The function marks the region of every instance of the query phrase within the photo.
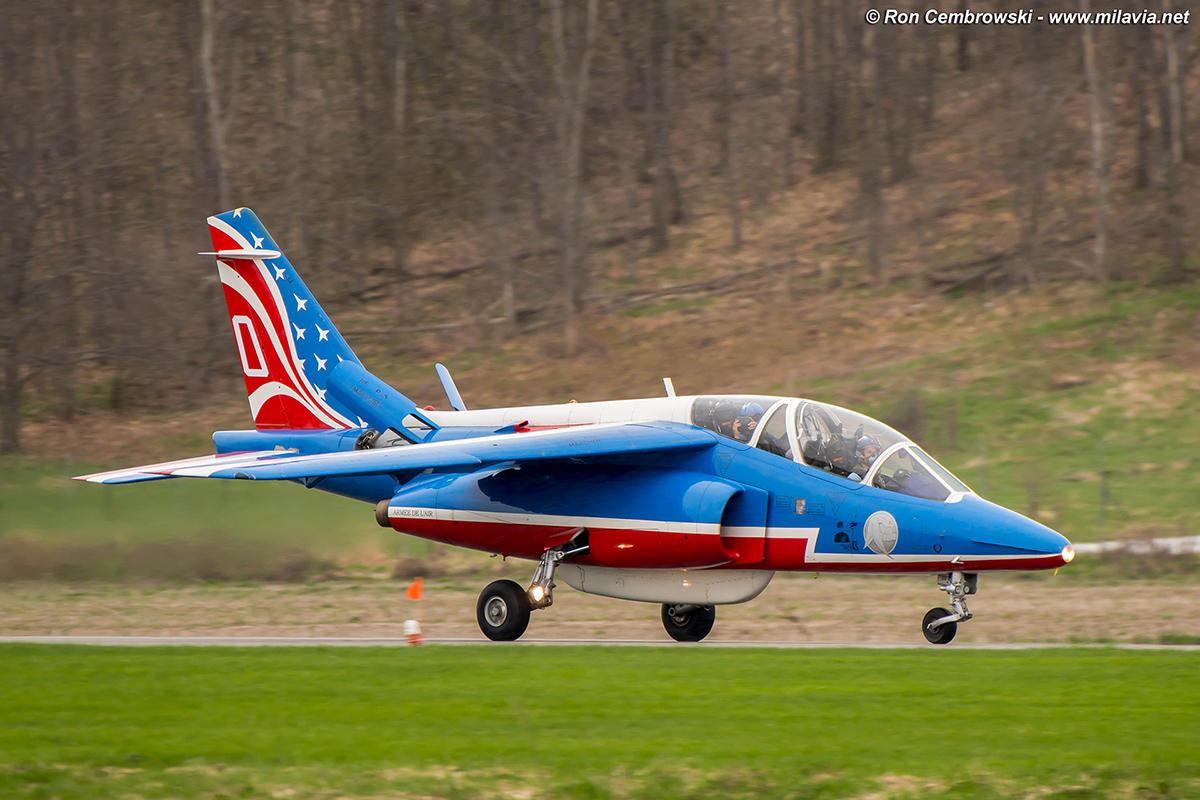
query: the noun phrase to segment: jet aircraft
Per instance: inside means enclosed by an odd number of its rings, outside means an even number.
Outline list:
[[[215,256],[256,429],[213,433],[216,454],[78,477],[104,485],[177,478],[290,481],[372,504],[378,524],[414,536],[536,562],[529,587],[501,579],[483,589],[477,604],[478,626],[490,640],[516,640],[526,631],[532,611],[552,605],[556,577],[582,592],[661,605],[664,628],[677,641],[700,641],[713,627],[716,605],[749,602],[763,591],[777,571],[856,573],[929,573],[949,600],[925,614],[919,627],[929,643],[946,644],[972,615],[966,604],[982,571],[1054,569],[1071,561],[1075,552],[1063,535],[982,498],[905,435],[863,414],[810,399],[760,396],[677,396],[666,378],[666,397],[469,410],[444,366],[436,366],[452,410],[423,408],[366,370],[254,213],[244,207],[208,218]]]

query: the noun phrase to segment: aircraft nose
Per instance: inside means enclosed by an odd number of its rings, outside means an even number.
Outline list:
[[[1074,548],[1066,537],[1043,524],[1018,513],[981,499],[976,502],[982,506],[973,510],[972,539],[979,544],[992,545],[1020,550],[1051,558],[1047,559],[1046,567],[1058,567],[1071,562],[1075,555]]]

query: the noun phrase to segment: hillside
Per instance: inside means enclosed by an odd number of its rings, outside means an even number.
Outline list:
[[[985,496],[1041,519],[1073,539],[1194,533],[1200,528],[1200,303],[1195,256],[1187,255],[1182,283],[1172,271],[1170,192],[1177,192],[1186,253],[1200,221],[1200,180],[1192,160],[1174,167],[1156,144],[1148,151],[1142,123],[1158,138],[1170,109],[1147,107],[1136,88],[1135,41],[1108,30],[1098,42],[1110,65],[1106,281],[1094,281],[1095,198],[1089,141],[1092,112],[1077,58],[1078,30],[1055,32],[1061,51],[1036,50],[1034,64],[1052,79],[1053,104],[1040,113],[1031,96],[1027,43],[988,31],[973,40],[974,67],[953,69],[954,44],[944,31],[935,42],[936,101],[927,124],[913,126],[903,174],[889,167],[877,215],[868,214],[863,141],[848,133],[832,163],[812,130],[791,131],[780,142],[791,83],[780,71],[791,46],[771,34],[775,18],[762,7],[742,8],[733,20],[742,174],[740,247],[733,248],[719,97],[720,58],[711,49],[718,26],[705,7],[687,5],[680,20],[672,153],[687,208],[666,231],[666,249],[653,248],[654,170],[639,161],[630,184],[620,139],[650,118],[642,105],[624,120],[614,78],[621,27],[612,27],[588,117],[583,235],[592,243],[579,279],[577,352],[564,337],[562,266],[551,207],[535,181],[516,192],[500,227],[478,195],[432,201],[402,259],[357,213],[374,195],[349,174],[323,202],[320,224],[305,229],[295,185],[268,180],[253,170],[238,199],[256,208],[365,363],[420,404],[446,405],[431,365],[445,362],[472,407],[657,395],[667,375],[681,393],[756,392],[814,397],[865,410],[909,433]],[[241,381],[210,266],[186,259],[205,244],[201,209],[167,199],[160,238],[141,235],[158,224],[131,212],[112,246],[160,256],[168,268],[106,273],[132,295],[116,304],[94,276],[76,275],[74,305],[21,306],[32,320],[21,384],[20,427],[25,453],[0,460],[6,504],[0,535],[70,534],[69,520],[42,521],[68,497],[61,476],[91,465],[115,465],[207,451],[210,430],[248,425]],[[263,527],[300,526],[316,542],[325,526],[360,524],[362,515],[322,498],[298,503],[294,518],[256,520]],[[61,309],[77,308],[85,355],[63,366]],[[319,38],[329,20],[317,13],[312,67],[336,71],[315,56],[342,52],[343,43]],[[165,492],[158,502],[208,503],[206,488]],[[190,529],[236,531],[241,523],[234,517],[192,520]],[[851,81],[843,109],[856,125],[868,110]],[[512,263],[513,320],[504,319],[504,258]],[[235,141],[233,162],[247,163],[260,144],[247,135]],[[69,501],[110,517],[98,495],[79,491]],[[805,6],[797,5],[782,22],[790,36]],[[329,150],[314,181],[333,181]],[[1193,94],[1197,78],[1185,68],[1180,85]],[[1185,55],[1195,50],[1190,26],[1180,39]],[[68,243],[46,228],[55,255]],[[471,150],[471,170],[487,163]]]

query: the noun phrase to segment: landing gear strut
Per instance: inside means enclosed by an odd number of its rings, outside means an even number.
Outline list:
[[[682,642],[698,642],[705,638],[710,632],[715,620],[715,606],[705,606],[686,604],[663,604],[662,609],[662,621],[667,632],[674,640]]]
[[[564,546],[546,551],[539,561],[528,590],[522,590],[520,585],[510,580],[499,580],[488,585],[481,594],[477,603],[477,621],[482,632],[492,641],[513,641],[519,638],[527,628],[532,611],[548,607],[553,604],[554,572],[559,562],[567,558],[586,555],[590,552],[588,544],[587,530],[583,530]]]
[[[965,596],[976,594],[978,577],[977,573],[950,572],[937,575],[938,588],[947,593],[951,609],[942,607],[930,609],[925,615],[922,622],[922,633],[931,644],[947,644],[956,636],[958,622],[969,620],[973,615],[966,605]]]

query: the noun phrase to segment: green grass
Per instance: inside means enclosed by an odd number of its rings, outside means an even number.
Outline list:
[[[815,396],[870,413],[912,436],[962,479],[990,500],[1038,519],[1075,541],[1093,541],[1097,538],[1190,535],[1200,530],[1200,425],[1191,374],[1168,358],[1178,346],[1194,340],[1195,309],[1200,306],[1200,290],[1195,287],[1169,292],[1147,292],[1125,287],[1083,309],[1023,320],[1004,333],[965,340],[946,353],[898,362],[826,384]],[[982,298],[960,300],[965,313],[981,313]],[[1107,472],[1108,494],[1101,531],[1101,474]]]
[[[943,317],[920,323],[946,327],[949,346],[942,352],[839,375],[793,375],[786,387],[773,372],[745,389],[799,394],[855,408],[887,421],[913,437],[984,497],[1040,520],[1075,541],[1130,537],[1188,535],[1200,531],[1200,416],[1197,412],[1195,370],[1184,357],[1195,340],[1200,287],[1152,291],[1131,284],[1111,284],[1080,301],[1015,318],[999,332],[984,325],[954,342],[954,321],[989,314],[989,296],[967,295],[939,312]],[[83,485],[65,480],[70,474],[123,465],[75,464],[25,458],[0,461],[0,544],[17,538],[52,545],[128,545],[161,541],[229,541],[262,551],[261,560],[279,559],[280,548],[297,549],[321,558],[355,561],[355,553],[372,552],[391,558],[404,553],[423,554],[425,543],[376,528],[369,506],[296,486],[176,480],[120,487]],[[509,383],[520,354],[489,344],[457,355],[455,363],[482,384]],[[524,401],[561,401],[574,395],[568,361],[521,390]],[[381,371],[407,390],[416,385],[437,395],[431,375],[411,360],[381,359]],[[710,298],[677,298],[627,309],[629,316],[675,313],[712,302]],[[179,452],[208,453],[208,430],[157,442]],[[644,346],[640,334],[623,346],[615,336],[608,347]],[[1101,530],[1102,473],[1108,485]]]
[[[1001,796],[1017,787],[1167,785],[1171,796],[1200,796],[1200,755],[1194,740],[1200,725],[1200,694],[1195,679],[1200,653],[1100,651],[800,651],[573,647],[372,649],[100,648],[13,645],[0,647],[0,796],[69,796],[80,786],[88,797],[135,791],[144,796],[192,796],[217,789],[235,796],[265,794],[270,786],[298,783],[305,794],[342,781],[338,792],[376,792],[394,769],[439,796],[475,796],[445,777],[447,766],[459,769],[469,789],[512,780],[565,796],[610,796],[622,777],[641,782],[648,796],[711,796],[724,781],[730,794],[832,796],[875,786],[887,776],[913,776],[934,793],[962,796],[968,782],[977,796]]]
[[[376,525],[370,505],[285,483],[263,483],[254,485],[233,481],[168,480],[126,485],[102,486],[69,480],[69,476],[104,468],[97,465],[23,462],[0,467],[0,536],[36,536],[44,540],[82,543],[155,541],[166,536],[210,535],[235,532],[243,539],[288,540],[299,546],[325,546],[337,551],[368,541],[396,541]]]

